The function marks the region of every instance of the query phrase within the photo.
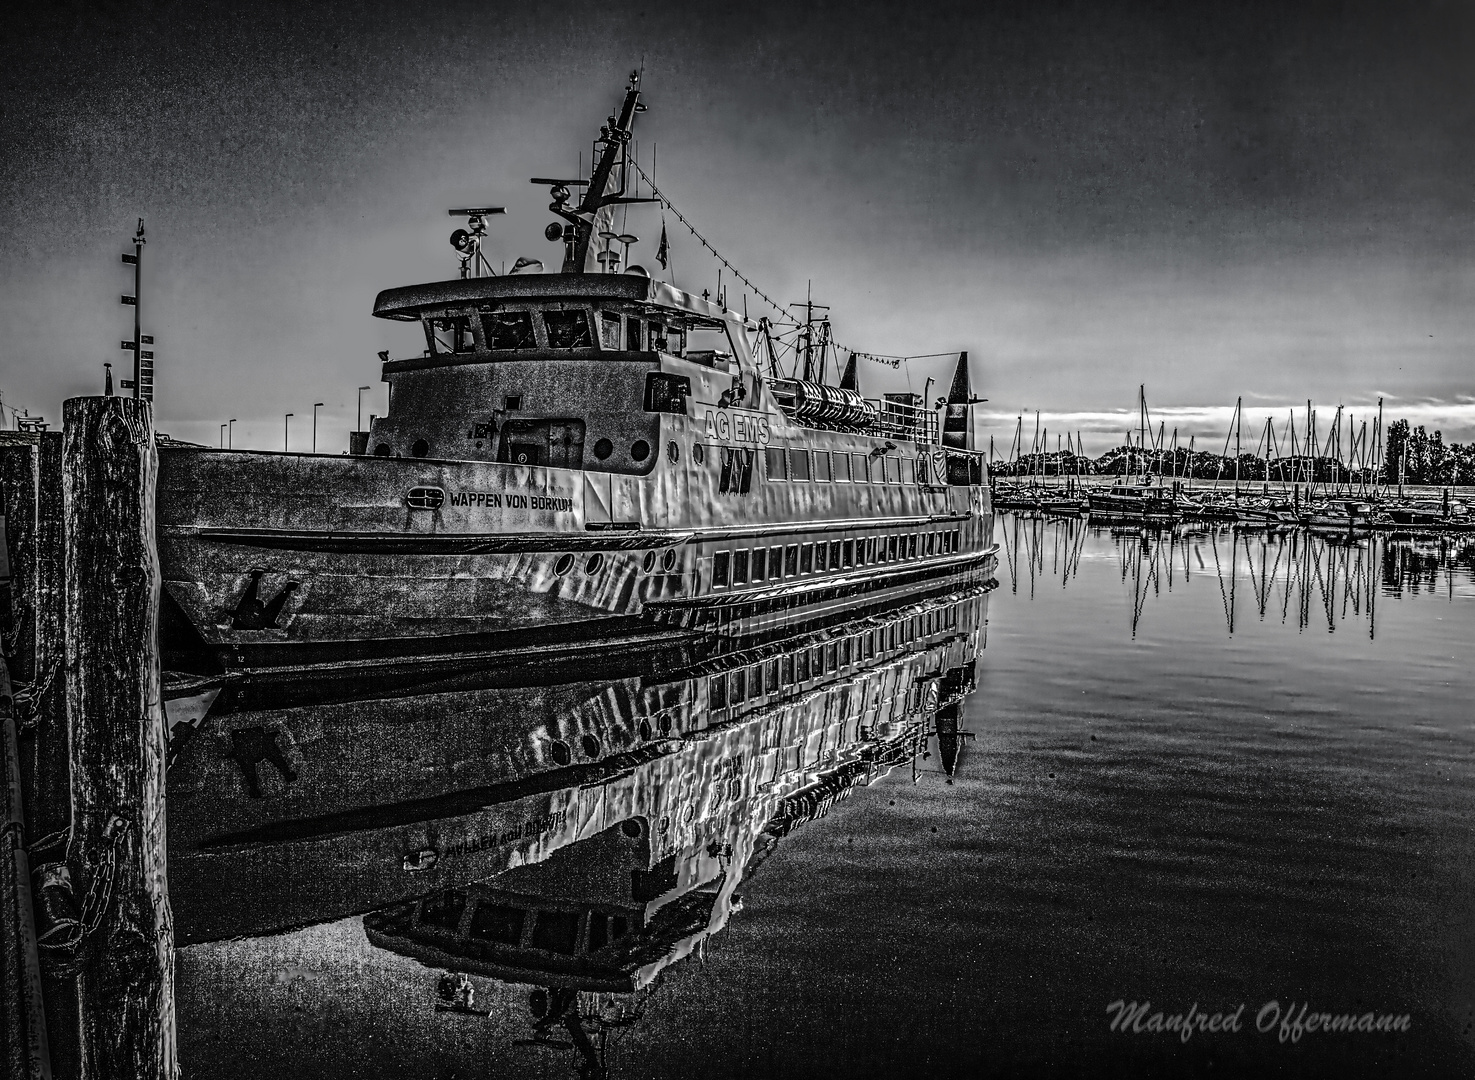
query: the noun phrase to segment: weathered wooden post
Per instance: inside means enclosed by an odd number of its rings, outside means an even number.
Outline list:
[[[0,981],[0,1045],[7,1080],[50,1080],[51,1072],[31,891],[29,861],[27,857],[20,763],[14,713],[14,698],[5,660],[0,656],[0,792],[4,792],[0,810]]]
[[[88,1080],[174,1080],[177,1071],[173,975],[173,930],[166,885],[165,812],[166,738],[157,637],[160,578],[155,536],[157,456],[149,403],[132,398],[84,397],[65,401],[63,465],[65,560],[64,578],[67,703],[70,725],[72,852],[82,864],[81,890],[92,900],[97,929],[83,942],[78,982],[80,1076]]]

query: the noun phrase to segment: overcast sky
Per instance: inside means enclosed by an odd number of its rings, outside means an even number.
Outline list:
[[[177,436],[211,443],[234,416],[236,444],[281,449],[284,412],[294,412],[292,448],[307,449],[313,401],[322,401],[319,448],[342,449],[362,384],[366,411],[383,411],[376,351],[419,348],[405,328],[369,317],[378,289],[456,275],[447,207],[470,201],[507,205],[488,246],[495,262],[560,254],[545,239],[547,193],[526,180],[576,169],[634,66],[644,63],[648,110],[636,124],[640,155],[670,197],[732,262],[782,302],[802,299],[807,280],[832,311],[837,339],[854,348],[909,355],[967,349],[989,431],[1012,440],[1015,414],[1038,409],[1054,431],[1082,430],[1093,453],[1119,442],[1141,383],[1168,424],[1216,441],[1238,396],[1252,425],[1312,398],[1324,418],[1339,401],[1366,417],[1382,394],[1386,411],[1475,439],[1475,228],[1475,8],[1470,4],[764,4],[135,4],[98,0],[8,18],[0,51],[0,387],[7,403],[57,418],[62,397],[101,391],[103,361],[125,367],[131,275],[119,262],[138,216],[147,218],[144,331],[157,337],[159,427]],[[668,214],[677,284],[715,289],[717,266]],[[652,266],[661,213],[647,207],[629,212],[637,260]],[[945,360],[911,364],[912,384],[948,376]],[[876,392],[898,375],[866,364],[862,387]]]

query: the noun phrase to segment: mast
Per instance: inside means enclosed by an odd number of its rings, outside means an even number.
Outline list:
[[[1139,384],[1139,448],[1143,455],[1143,463],[1144,471],[1147,471],[1145,448],[1146,414],[1145,405],[1145,384]]]
[[[134,268],[134,294],[121,296],[121,303],[133,307],[133,334],[131,340],[123,343],[123,348],[133,351],[132,379],[121,381],[122,388],[131,389],[134,399],[142,397],[146,401],[153,401],[153,371],[154,353],[140,348],[144,344],[152,344],[154,340],[141,334],[141,253],[146,242],[143,218],[139,218],[136,232],[133,240],[135,251],[131,254],[125,253],[121,256],[123,264],[132,264]]]
[[[803,303],[797,302],[789,305],[795,307],[803,307],[805,311],[805,321],[802,333],[803,341],[803,381],[814,381],[814,310],[829,311],[828,305],[814,303],[812,299],[812,280],[809,280],[807,290],[806,299]],[[824,373],[821,368],[821,380]],[[829,338],[827,332],[824,337]]]
[[[1237,501],[1240,491],[1241,430],[1242,418],[1242,397],[1237,398],[1235,421],[1235,446],[1236,450],[1235,469],[1235,495]]]
[[[598,145],[602,148],[589,181],[533,178],[532,183],[550,185],[552,200],[549,209],[568,223],[561,231],[553,224],[544,233],[551,240],[562,240],[566,246],[562,269],[563,273],[585,273],[597,217],[605,208],[618,204],[657,202],[656,198],[625,197],[627,169],[622,167],[619,189],[611,193],[607,189],[614,167],[625,159],[632,134],[635,114],[646,110],[639,100],[640,72],[632,71],[619,114],[610,116],[607,124],[602,125]],[[569,208],[570,187],[585,186],[583,196],[576,207]]]

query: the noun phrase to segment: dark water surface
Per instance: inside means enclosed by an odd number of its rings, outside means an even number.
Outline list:
[[[1475,672],[1475,575],[1471,548],[1385,537],[1351,542],[1223,531],[1149,537],[1004,516],[998,588],[966,722],[975,734],[950,785],[932,757],[895,772],[787,837],[741,889],[744,906],[699,951],[668,968],[651,989],[610,1006],[603,1053],[612,1077],[1475,1075]],[[577,1077],[580,1058],[570,1045],[530,1044],[529,987],[473,977],[483,1017],[436,1010],[438,972],[368,944],[360,919],[278,937],[191,948],[179,954],[181,1053],[187,1076]],[[1255,1018],[1270,1001],[1311,1013],[1408,1014],[1404,1033],[1259,1033]],[[1109,1003],[1151,1002],[1148,1014],[1241,1012],[1240,1032],[1114,1033]]]

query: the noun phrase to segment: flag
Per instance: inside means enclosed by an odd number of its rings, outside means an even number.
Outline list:
[[[524,273],[542,273],[544,269],[543,261],[519,256],[508,273],[513,275]]]
[[[668,268],[669,256],[669,250],[668,239],[665,224],[663,221],[661,237],[656,255],[657,259],[663,269]]]

